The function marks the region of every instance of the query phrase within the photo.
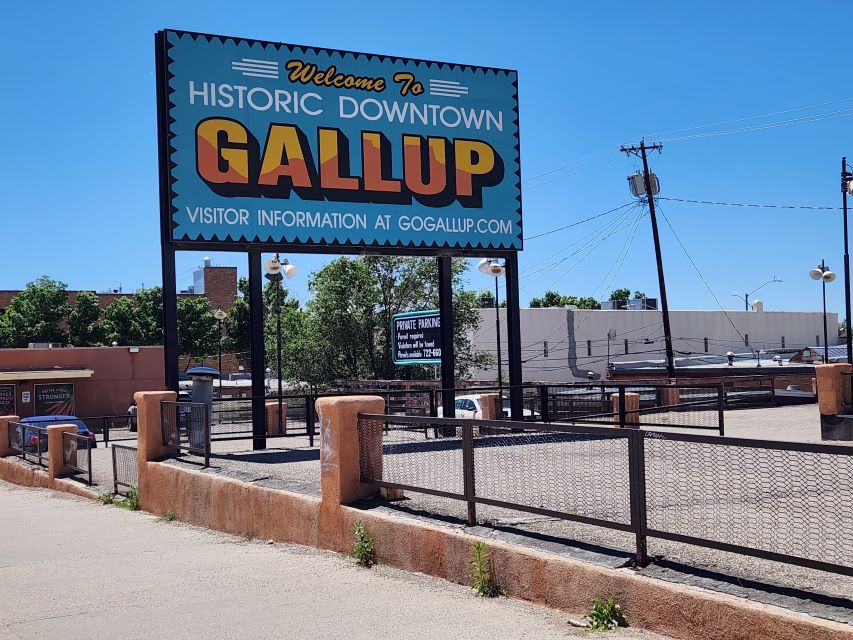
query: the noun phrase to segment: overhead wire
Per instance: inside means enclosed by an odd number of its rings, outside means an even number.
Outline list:
[[[754,203],[748,203],[702,200],[672,197],[657,196],[656,200],[660,200],[671,201],[694,204],[757,208],[804,210],[841,210],[844,208],[833,206],[803,205],[766,204]]]

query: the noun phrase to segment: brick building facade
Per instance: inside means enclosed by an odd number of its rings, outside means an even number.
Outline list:
[[[212,266],[207,259],[205,265],[197,271],[195,283],[202,282],[202,291],[193,290],[180,292],[178,296],[197,297],[202,295],[208,298],[212,309],[219,307],[226,311],[230,309],[237,295],[237,267]],[[120,298],[134,298],[136,293],[121,293],[117,291],[100,293],[92,290],[91,292],[98,296],[100,309],[104,310],[113,302]],[[4,312],[13,298],[22,291],[18,290],[0,290],[0,315]],[[68,290],[68,303],[73,309],[79,290]]]

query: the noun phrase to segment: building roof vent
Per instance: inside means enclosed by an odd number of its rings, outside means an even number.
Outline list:
[[[203,258],[203,264],[204,268],[211,267],[211,259],[208,255]]]
[[[752,303],[752,310],[755,312],[763,312],[764,308],[763,301],[759,300],[757,300]]]

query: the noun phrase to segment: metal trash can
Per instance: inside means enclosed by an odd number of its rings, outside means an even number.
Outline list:
[[[192,398],[194,403],[201,403],[205,405],[206,421],[210,423],[212,415],[213,381],[220,377],[220,372],[216,369],[209,367],[193,367],[186,371],[187,375],[192,381]],[[204,424],[190,418],[187,427],[190,447],[200,449],[205,448],[205,441]]]

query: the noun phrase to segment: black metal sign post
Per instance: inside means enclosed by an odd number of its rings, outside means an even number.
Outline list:
[[[265,385],[266,363],[263,329],[264,318],[263,313],[263,288],[262,257],[260,251],[249,251],[250,345],[251,363],[253,446],[253,450],[261,450],[266,448],[266,414],[265,401],[266,389]]]
[[[519,280],[518,262],[516,253],[510,253],[505,256],[506,284],[507,310],[507,327],[510,397],[510,406],[511,420],[523,421],[523,377],[521,355]]]
[[[441,348],[442,352],[441,367],[441,380],[443,417],[455,417],[455,358],[453,338],[454,331],[453,312],[452,267],[452,257],[447,257],[437,257],[439,280],[439,300],[441,331]]]
[[[169,177],[168,111],[160,107],[167,101],[167,80],[165,66],[165,45],[158,36],[155,40],[155,55],[157,82],[156,86],[158,109],[158,153],[161,220],[161,244],[164,338],[164,375],[166,388],[172,391],[178,392],[178,378],[179,362],[177,324],[177,298],[175,264],[175,250],[171,236],[171,224],[166,222],[171,219],[171,205]]]

